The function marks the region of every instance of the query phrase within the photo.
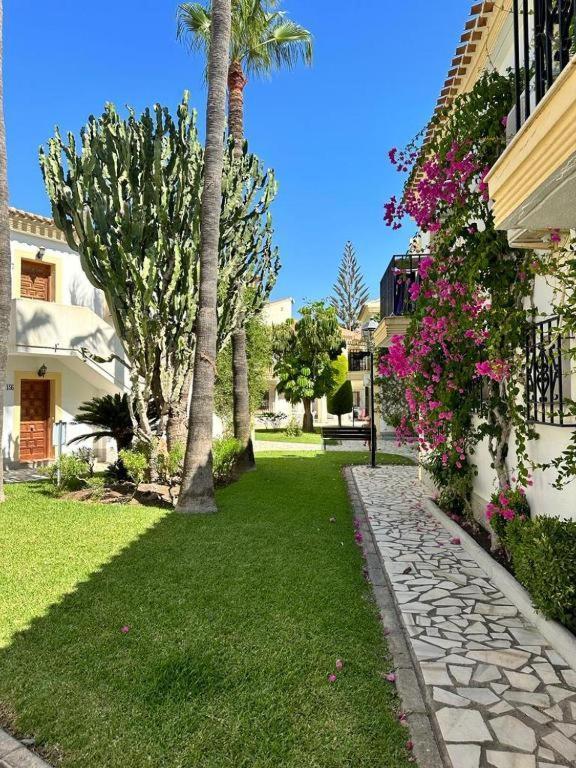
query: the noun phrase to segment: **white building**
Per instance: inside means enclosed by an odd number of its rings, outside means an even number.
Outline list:
[[[50,219],[23,211],[10,209],[10,226],[12,265],[12,306],[6,388],[2,456],[8,462],[42,462],[54,457],[53,425],[61,420],[67,423],[67,440],[86,431],[86,427],[72,424],[79,404],[96,396],[129,391],[129,375],[121,343],[112,326],[103,293],[92,286],[83,271],[79,255],[68,247],[63,236]],[[97,445],[82,443],[96,449],[98,457],[108,461],[115,447],[112,441],[102,440]],[[89,355],[107,359],[116,355],[109,363],[94,362]]]

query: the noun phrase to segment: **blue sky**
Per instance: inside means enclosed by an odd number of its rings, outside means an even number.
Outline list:
[[[393,253],[404,251],[411,229],[393,233],[382,222],[383,204],[390,195],[401,190],[401,177],[388,165],[388,148],[406,144],[427,121],[436,101],[469,10],[470,0],[444,0],[441,4],[419,0],[284,0],[283,6],[293,18],[310,29],[316,39],[314,68],[277,73],[269,80],[249,82],[246,91],[246,133],[252,150],[275,170],[281,187],[274,208],[274,220],[283,266],[274,297],[293,296],[298,306],[305,300],[329,295],[346,239],[352,240],[372,295],[377,296],[380,277]],[[100,113],[106,100],[140,109],[157,101],[175,107],[184,89],[188,89],[203,126],[205,97],[201,57],[189,54],[175,38],[175,2],[171,0],[101,0],[97,3],[80,3],[76,0],[5,0],[5,99],[11,205],[50,215],[37,160],[37,148],[49,138],[56,124],[64,130],[79,130],[90,113]]]

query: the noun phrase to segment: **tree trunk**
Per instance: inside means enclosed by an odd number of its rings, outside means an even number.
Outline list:
[[[207,513],[216,511],[212,465],[212,440],[217,341],[217,288],[223,164],[224,154],[223,138],[226,122],[225,112],[231,24],[231,0],[213,0],[208,73],[208,93],[206,119],[206,143],[201,218],[201,239],[199,301],[193,384],[189,426],[181,489],[176,510],[185,513]]]
[[[251,437],[251,419],[249,395],[247,351],[247,341],[245,328],[241,327],[232,335],[233,394],[233,411],[234,435],[241,443],[243,447],[243,452],[238,461],[238,469],[249,469],[255,466],[254,452]]]
[[[187,377],[182,389],[181,395],[179,401],[171,405],[168,414],[166,428],[166,438],[168,451],[170,451],[178,445],[185,446],[188,429],[190,400],[190,394],[192,375],[191,372]]]
[[[303,432],[309,433],[313,433],[314,431],[313,414],[312,416],[311,406],[312,402],[311,398],[304,398],[303,401],[304,408],[303,425]]]
[[[6,385],[7,359],[11,303],[11,260],[8,201],[6,143],[3,100],[3,78],[2,74],[3,54],[3,44],[2,40],[3,26],[3,2],[0,0],[0,448],[2,444],[4,407],[4,401]],[[0,501],[4,501],[3,472],[3,457],[0,449]]]
[[[242,154],[244,139],[244,108],[243,93],[247,80],[244,74],[241,63],[237,61],[233,61],[229,66],[228,75],[228,124],[229,132],[234,140],[234,152],[237,156]]]
[[[338,426],[340,427],[342,426],[341,419],[342,419],[341,414],[338,414]]]
[[[232,336],[233,392],[233,417],[234,435],[241,443],[243,447],[243,452],[238,461],[238,468],[242,470],[252,468],[256,465],[251,438],[251,415],[250,411],[247,348],[245,325],[245,318],[241,312],[237,327]],[[240,62],[234,61],[229,65],[228,76],[228,122],[229,132],[234,140],[234,152],[237,157],[242,154],[244,141],[244,119],[243,92],[247,81]]]

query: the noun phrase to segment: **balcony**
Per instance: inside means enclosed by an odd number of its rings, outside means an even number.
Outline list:
[[[510,243],[516,247],[541,247],[551,229],[567,230],[576,226],[576,216],[572,203],[576,196],[576,133],[574,129],[576,114],[576,0],[513,0],[512,33],[514,42],[515,104],[508,118],[509,145],[488,176],[490,194],[494,202],[496,228],[508,230]]]
[[[351,351],[348,356],[349,372],[357,373],[360,372],[370,372],[370,359],[369,352],[365,351]]]
[[[422,256],[418,254],[394,255],[380,282],[380,317],[400,316],[411,315],[414,309],[414,304],[410,297],[409,290],[412,284],[419,282],[419,266]]]
[[[75,369],[95,386],[102,387],[105,382],[121,389],[128,388],[128,368],[122,362],[126,358],[120,340],[111,326],[88,307],[61,304],[24,298],[12,300],[9,352],[15,355],[57,356],[66,358],[66,364]],[[92,358],[108,359],[112,355],[116,356],[109,362],[102,362]]]

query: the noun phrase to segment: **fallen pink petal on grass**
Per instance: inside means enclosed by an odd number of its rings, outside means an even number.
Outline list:
[[[120,632],[123,634],[127,634],[130,630],[130,626],[126,625],[125,625],[121,627]]]
[[[413,742],[412,740],[408,740],[406,743],[406,748],[410,751],[412,751],[414,746]]]
[[[396,681],[396,677],[395,673],[391,672],[387,674],[386,674],[385,678],[388,682],[395,683]]]
[[[332,683],[336,682],[337,678],[337,677],[334,673],[328,675],[328,679],[327,677],[329,683]]]
[[[461,540],[460,537],[453,537],[450,539],[450,543],[454,545],[458,545],[461,544]]]
[[[337,670],[340,671],[343,669],[344,665],[344,663],[342,659],[337,659],[335,665]]]

